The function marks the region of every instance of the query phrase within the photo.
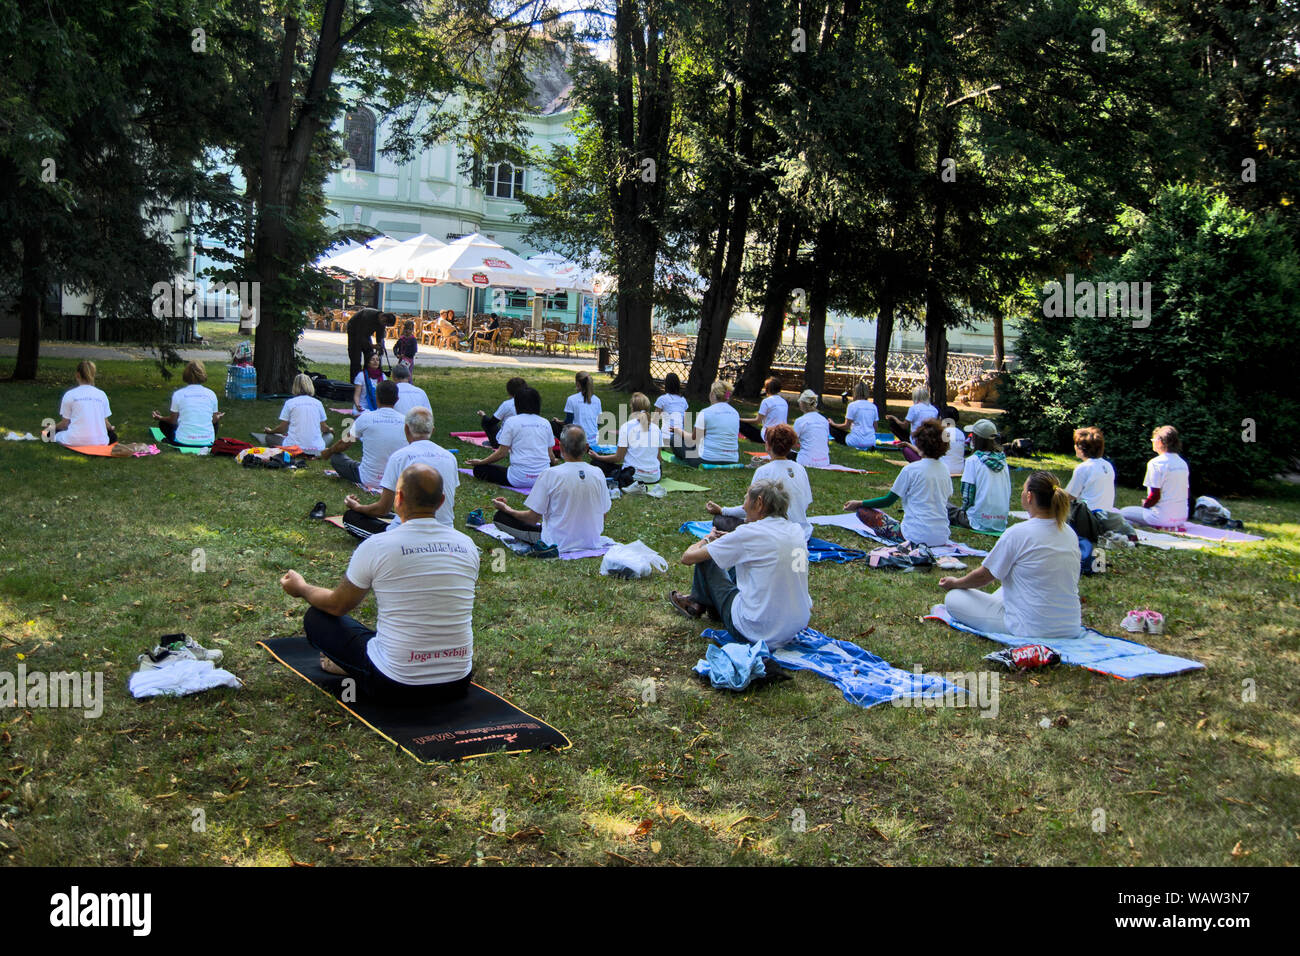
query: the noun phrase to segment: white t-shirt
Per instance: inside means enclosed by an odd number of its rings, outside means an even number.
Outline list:
[[[109,444],[105,420],[112,414],[106,393],[92,385],[85,384],[74,387],[63,394],[60,405],[60,417],[69,420],[69,426],[64,431],[56,433],[55,439],[58,443],[71,446],[103,446]]]
[[[1075,531],[1067,525],[1059,528],[1051,518],[1032,518],[1008,527],[983,562],[983,566],[1003,583],[1001,591],[1007,630],[1017,636],[1048,639],[1077,637],[1082,626],[1077,584],[1080,571],[1080,552]]]
[[[799,461],[772,460],[756,469],[751,484],[763,480],[776,481],[783,485],[790,497],[787,518],[802,529],[806,540],[812,536],[813,527],[807,518],[807,510],[812,502],[812,493],[806,469]],[[745,515],[743,505],[723,508],[723,514],[743,519]]]
[[[944,436],[949,442],[948,450],[942,458],[951,475],[959,475],[963,473],[965,462],[965,445],[966,437],[963,430],[954,425],[944,429]]]
[[[950,531],[947,514],[947,502],[953,491],[952,480],[942,459],[925,458],[902,467],[890,490],[901,499],[904,510],[901,530],[906,539],[912,543],[936,546],[947,543]]]
[[[918,403],[910,407],[905,416],[905,420],[910,424],[910,435],[914,437],[917,429],[922,422],[931,418],[938,418],[938,410],[932,405],[928,403]]]
[[[393,408],[403,416],[413,408],[422,407],[429,408],[432,412],[432,405],[425,391],[412,383],[404,381],[396,383],[398,390],[398,399]]]
[[[516,414],[503,423],[497,435],[498,444],[509,448],[510,463],[507,469],[510,485],[517,487],[531,487],[540,475],[550,468],[550,450],[554,444],[554,435],[551,424],[536,414]]]
[[[730,609],[734,623],[751,642],[765,641],[770,649],[789,643],[809,622],[812,603],[808,587],[808,563],[806,559],[806,540],[800,527],[787,519],[768,517],[754,522],[749,522],[707,544],[708,555],[723,570],[735,568],[738,591]]]
[[[279,415],[280,421],[287,421],[289,426],[283,440],[283,445],[297,445],[306,452],[319,453],[325,446],[320,424],[327,420],[326,410],[321,402],[313,396],[302,394],[293,397],[285,401]]]
[[[355,587],[373,589],[378,610],[376,636],[367,643],[367,655],[380,672],[396,682],[413,685],[450,682],[465,677],[471,670],[473,649],[472,618],[480,552],[466,535],[430,518],[420,518],[362,541],[353,553],[345,576]]]
[[[978,452],[966,459],[961,478],[962,484],[972,484],[975,488],[973,505],[966,511],[973,530],[1001,532],[1006,528],[1009,509],[1011,486],[1009,468],[1005,463],[1000,471],[994,472],[979,457]]]
[[[1161,492],[1160,500],[1151,508],[1152,518],[1149,523],[1158,526],[1176,526],[1185,523],[1188,517],[1189,473],[1188,465],[1180,455],[1166,453],[1149,460],[1143,483],[1146,488],[1159,488]]]
[[[497,408],[493,415],[501,424],[516,414],[515,399],[511,397],[503,401]]]
[[[547,470],[537,480],[525,501],[525,507],[542,516],[541,540],[545,544],[554,544],[562,552],[597,548],[601,544],[604,516],[610,509],[610,499],[604,474],[592,465],[581,462],[565,462]]]
[[[638,481],[654,483],[660,480],[661,474],[660,464],[661,434],[659,426],[652,421],[647,429],[643,427],[638,418],[631,418],[620,427],[617,443],[619,447],[627,449],[622,466],[635,468],[635,476]]]
[[[759,406],[758,413],[763,416],[763,425],[760,432],[765,440],[768,428],[776,425],[788,423],[789,409],[788,402],[779,394],[766,396]]]
[[[726,402],[718,402],[709,405],[695,417],[695,428],[704,432],[704,436],[699,442],[697,448],[700,459],[706,462],[719,463],[733,463],[739,461],[738,437],[740,416],[736,409]]]
[[[846,437],[846,444],[857,449],[874,449],[875,439],[875,430],[879,415],[877,408],[873,401],[865,400],[855,400],[849,404],[845,412],[845,419],[851,423],[851,431]]]
[[[399,476],[412,463],[426,464],[434,468],[442,478],[445,501],[435,514],[437,521],[449,527],[453,527],[455,494],[459,482],[458,463],[452,454],[431,440],[423,439],[408,444],[396,450],[389,456],[381,481],[382,487],[396,493]],[[395,516],[390,525],[390,529],[401,524],[401,517]]]
[[[1113,467],[1109,461],[1101,458],[1086,458],[1077,465],[1066,488],[1067,492],[1074,497],[1084,501],[1091,510],[1114,510],[1115,490],[1115,475]]]
[[[367,371],[361,370],[354,379],[353,385],[361,385],[361,392],[356,408],[362,411],[369,410],[374,410],[378,408],[377,394],[372,402],[366,386]],[[384,379],[371,379],[370,393],[376,392],[378,386]]]
[[[795,421],[793,426],[799,440],[798,461],[806,467],[823,468],[830,464],[829,447],[829,421],[817,411],[811,411],[802,415]]]
[[[404,425],[404,416],[391,407],[383,407],[375,411],[367,411],[358,416],[352,427],[353,438],[362,442],[362,457],[359,467],[361,483],[369,488],[380,484],[390,457],[393,453],[407,444]]]
[[[170,411],[178,413],[175,435],[176,443],[194,445],[210,445],[216,440],[212,417],[218,410],[218,399],[214,391],[200,384],[190,384],[175,391],[172,396]]]
[[[684,429],[684,416],[689,407],[687,400],[681,395],[664,394],[658,397],[655,402],[655,407],[662,413],[661,428],[666,433],[670,432],[672,428]]]
[[[590,402],[585,401],[581,393],[574,393],[567,399],[564,410],[566,418],[571,414],[573,424],[577,424],[584,429],[589,445],[598,443],[599,421],[602,409],[601,402],[598,396],[592,395]]]

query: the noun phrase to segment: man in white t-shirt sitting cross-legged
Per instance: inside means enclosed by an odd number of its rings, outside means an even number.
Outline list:
[[[435,516],[444,499],[439,471],[423,463],[410,464],[399,477],[395,508],[403,524],[363,541],[354,552],[342,581],[332,590],[307,584],[296,570],[287,571],[279,581],[285,592],[312,605],[303,618],[306,638],[321,654],[321,665],[327,672],[353,677],[366,698],[404,704],[430,703],[463,697],[471,681],[473,648],[472,619],[480,553],[468,536],[438,521]],[[373,630],[347,615],[373,590],[377,607],[377,626]]]
[[[733,636],[774,648],[788,643],[809,623],[812,604],[809,592],[807,544],[801,527],[788,520],[789,494],[781,482],[763,478],[750,485],[744,504],[746,522],[731,532],[714,531],[687,549],[680,561],[695,568],[690,596],[671,590],[668,601],[677,611],[694,620],[711,610]]]
[[[504,497],[495,498],[493,502],[497,509],[493,523],[519,540],[534,545],[534,554],[540,557],[556,557],[563,552],[598,548],[602,542],[604,516],[610,509],[610,499],[605,476],[599,468],[583,461],[589,449],[585,432],[581,426],[569,425],[563,428],[560,438],[563,463],[542,472],[525,500],[523,509],[512,509]]]
[[[376,387],[377,410],[362,412],[349,429],[345,430],[342,437],[321,454],[341,478],[372,488],[378,487],[391,454],[408,443],[404,428],[404,415],[394,408],[400,394],[397,385],[391,381],[383,381]],[[362,442],[362,457],[360,463],[343,453],[357,441]]]
[[[434,426],[433,414],[426,406],[410,409],[404,416],[404,434],[408,443],[390,454],[380,484],[380,497],[374,502],[363,504],[354,493],[345,497],[345,504],[348,510],[344,516],[345,524],[354,527],[368,527],[377,532],[385,529],[375,521],[393,513],[400,477],[407,467],[418,462],[433,467],[440,475],[445,500],[436,513],[437,520],[448,527],[453,527],[455,495],[459,482],[458,466],[455,457],[448,451],[431,440]],[[401,524],[400,514],[392,520],[389,530]]]

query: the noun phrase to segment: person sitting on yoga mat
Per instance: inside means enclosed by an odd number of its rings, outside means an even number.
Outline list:
[[[584,370],[576,374],[577,391],[568,397],[564,408],[565,416],[563,422],[556,418],[551,419],[553,435],[557,440],[563,428],[570,424],[576,424],[583,428],[589,445],[598,443],[599,421],[602,411],[601,399],[594,395],[593,386],[590,374]]]
[[[646,485],[659,483],[661,476],[660,453],[662,442],[660,427],[651,420],[651,403],[645,393],[637,392],[631,396],[630,404],[632,415],[620,428],[617,440],[617,450],[610,455],[590,451],[590,459],[608,477],[616,478],[620,490],[637,482]]]
[[[1112,463],[1103,457],[1105,445],[1104,433],[1097,427],[1085,427],[1074,430],[1075,453],[1080,463],[1074,470],[1065,489],[1077,506],[1080,503],[1093,514],[1101,533],[1114,532],[1136,542],[1138,538],[1136,531],[1115,508],[1115,472]],[[1071,525],[1079,532],[1075,509],[1071,508]]]
[[[426,392],[412,382],[412,370],[402,362],[393,367],[392,380],[396,385],[398,390],[398,399],[394,406],[394,410],[403,415],[412,409],[418,407],[431,408],[432,404]]]
[[[915,388],[912,394],[913,403],[906,414],[904,421],[888,413],[885,417],[888,427],[899,441],[914,441],[914,436],[921,423],[926,420],[939,417],[938,409],[929,402],[929,389],[922,385]]]
[[[483,429],[487,437],[489,445],[495,449],[498,445],[497,436],[503,423],[517,413],[515,404],[517,393],[528,384],[524,379],[516,376],[509,379],[506,383],[505,388],[508,396],[491,415],[480,409],[478,411]]]
[[[368,357],[365,369],[354,376],[353,409],[354,413],[359,414],[365,411],[372,411],[378,408],[376,393],[377,385],[386,380],[380,365],[380,358],[378,354],[372,354]]]
[[[224,413],[218,412],[218,399],[215,393],[203,384],[208,380],[203,361],[190,361],[182,372],[182,380],[187,384],[174,392],[171,399],[170,414],[166,416],[160,415],[155,409],[151,414],[167,441],[177,444],[195,446],[211,446],[215,440],[216,429]]]
[[[527,543],[555,549],[555,553],[600,548],[605,514],[610,510],[610,498],[603,472],[582,460],[589,449],[581,425],[565,426],[560,438],[563,462],[539,476],[525,500],[523,509],[513,509],[503,497],[494,498],[493,503],[497,510],[493,522],[499,528]]]
[[[959,412],[951,406],[945,406],[941,423],[944,429],[944,436],[949,444],[944,460],[951,476],[959,476],[964,472],[966,456],[967,440],[966,432],[958,425],[959,419]],[[908,457],[908,448],[903,448],[904,458]]]
[[[54,427],[52,441],[68,446],[78,447],[111,445],[117,441],[116,433],[110,421],[111,411],[107,395],[94,385],[97,369],[93,361],[83,360],[78,363],[74,375],[77,385],[62,395],[60,406],[60,419]]]
[[[325,407],[315,396],[314,382],[306,373],[299,373],[294,380],[292,388],[293,397],[284,402],[276,425],[266,427],[267,446],[298,446],[305,454],[318,455],[325,449],[326,438],[330,433]]]
[[[767,429],[766,449],[771,460],[755,470],[751,485],[766,480],[776,481],[783,485],[789,497],[786,518],[803,529],[805,540],[812,536],[813,528],[807,517],[807,509],[812,503],[812,493],[807,473],[803,465],[789,457],[796,438],[794,430],[790,425],[773,425]],[[721,507],[709,500],[705,506],[707,512],[715,516],[713,523],[716,530],[732,531],[746,520],[744,506]]]
[[[751,484],[744,503],[745,523],[728,533],[715,530],[686,550],[680,562],[694,566],[691,594],[685,596],[674,590],[668,595],[670,605],[688,618],[697,619],[710,610],[734,637],[776,648],[791,641],[809,623],[811,608],[806,541],[801,528],[786,518],[790,497],[781,482],[764,479]]]
[[[942,459],[948,447],[938,420],[930,419],[921,423],[914,437],[915,443],[925,457],[902,467],[888,494],[871,499],[846,502],[844,511],[855,511],[861,508],[885,508],[901,500],[904,510],[901,531],[907,542],[932,546],[945,545],[949,539],[948,500],[953,491],[952,479]]]
[[[403,524],[359,543],[342,580],[333,590],[307,584],[297,571],[289,570],[279,580],[284,592],[311,605],[304,617],[306,640],[321,653],[321,665],[327,672],[355,677],[360,693],[373,700],[416,705],[454,699],[465,695],[471,681],[473,652],[472,618],[479,567],[479,550],[465,534],[443,524],[434,517],[444,501],[440,473],[427,465],[418,463],[408,466],[400,475],[394,506]],[[348,615],[374,590],[378,624],[373,631]]]
[[[703,464],[730,464],[738,461],[739,414],[728,402],[731,392],[730,382],[718,380],[711,387],[709,394],[711,404],[696,416],[693,429],[689,433],[680,428],[673,430],[676,438],[671,444],[673,454],[682,462],[693,467]]]
[[[397,385],[391,381],[382,381],[375,390],[379,409],[362,413],[342,436],[322,454],[341,478],[372,488],[378,486],[384,474],[390,456],[408,442],[404,429],[405,417],[394,409],[398,395]],[[359,440],[362,444],[362,457],[360,463],[343,453]]]
[[[965,429],[970,433],[974,453],[965,460],[961,480],[962,505],[948,507],[949,524],[980,531],[996,533],[1004,531],[1007,526],[1011,485],[1006,458],[998,441],[996,425],[988,419],[981,419]]]
[[[362,504],[355,494],[349,494],[344,501],[350,513],[344,516],[346,523],[354,514],[373,519],[369,522],[348,522],[369,527],[376,531],[383,530],[373,521],[393,513],[399,478],[408,466],[419,463],[433,467],[441,477],[444,500],[435,517],[449,527],[453,526],[455,495],[459,480],[458,465],[454,455],[431,440],[434,427],[433,411],[426,407],[418,407],[408,411],[404,417],[404,436],[407,443],[397,449],[389,456],[379,483],[381,487],[380,498],[368,505]],[[400,515],[394,518],[389,528],[400,525]]]
[[[680,379],[676,373],[668,372],[664,378],[664,387],[665,393],[656,399],[654,405],[659,413],[659,424],[665,438],[672,442],[672,435],[684,428],[685,415],[689,408],[688,402],[680,393]]]
[[[752,418],[740,418],[740,434],[748,440],[761,443],[765,443],[767,431],[771,426],[788,423],[789,409],[787,401],[781,396],[781,380],[775,376],[767,379],[765,386],[765,396],[760,404],[757,414]]]
[[[553,460],[554,437],[550,423],[540,416],[541,400],[539,392],[532,387],[522,386],[515,395],[516,413],[503,423],[497,435],[497,446],[486,458],[468,459],[464,464],[472,469],[474,477],[506,487],[531,488],[540,476],[547,471]],[[508,469],[495,463],[508,457],[510,461]]]
[[[845,409],[844,420],[839,423],[830,422],[831,436],[835,441],[858,450],[869,450],[874,448],[876,437],[876,426],[879,416],[878,409],[872,400],[870,387],[865,379],[860,379],[854,386],[853,399]]]
[[[1071,500],[1052,473],[1038,471],[1025,481],[1020,499],[1031,518],[1011,526],[1002,535],[979,567],[960,577],[942,577],[938,583],[947,593],[944,604],[953,619],[981,632],[1010,634],[1028,639],[1054,639],[1078,637],[1082,627],[1077,585],[1080,572],[1080,553],[1077,536],[1066,522]],[[975,590],[998,579],[1003,585],[992,594]]]
[[[793,427],[798,438],[798,461],[806,467],[825,468],[831,463],[829,455],[830,423],[817,409],[819,399],[817,393],[811,390],[804,390],[798,400],[798,406],[803,414],[794,422]]]
[[[1181,440],[1174,426],[1161,426],[1152,431],[1151,447],[1158,455],[1148,462],[1143,483],[1147,490],[1147,495],[1141,506],[1122,507],[1120,514],[1130,523],[1158,528],[1179,527],[1187,521],[1189,512],[1189,467],[1181,455]]]

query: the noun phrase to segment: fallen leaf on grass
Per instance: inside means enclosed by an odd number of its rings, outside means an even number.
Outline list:
[[[1251,855],[1251,851],[1242,849],[1242,844],[1239,840],[1231,851],[1231,855],[1235,858],[1242,858]]]

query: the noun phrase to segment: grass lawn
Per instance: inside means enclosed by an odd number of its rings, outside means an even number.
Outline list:
[[[1081,580],[1085,622],[1114,634],[1125,609],[1150,605],[1168,615],[1170,633],[1151,641],[1160,650],[1205,661],[1206,672],[1160,680],[1124,682],[1072,667],[1002,679],[997,717],[967,709],[857,708],[812,674],[739,695],[703,687],[689,670],[705,649],[698,628],[670,611],[664,592],[689,585],[678,524],[704,515],[705,498],[739,504],[750,472],[697,472],[666,464],[669,475],[711,486],[712,492],[614,501],[605,531],[622,542],[639,538],[671,560],[669,574],[634,582],[599,577],[599,561],[541,562],[509,556],[501,573],[484,560],[476,612],[475,667],[478,681],[563,730],[575,743],[566,753],[493,756],[455,765],[419,766],[253,646],[258,639],[301,633],[302,604],[281,593],[276,580],[287,567],[329,587],[343,574],[354,539],[305,515],[319,498],[337,514],[350,488],[323,476],[319,462],[300,474],[244,470],[228,459],[164,453],[150,459],[91,459],[44,444],[0,442],[5,505],[0,514],[0,670],[103,670],[106,700],[101,718],[53,709],[0,710],[0,860],[21,864],[556,863],[593,864],[1287,864],[1300,860],[1300,488],[1269,485],[1226,504],[1267,542],[1198,552],[1111,551],[1109,573]],[[940,597],[937,574],[870,570],[861,563],[812,567],[813,625],[910,670],[977,671],[994,645],[918,618]],[[124,688],[139,651],[177,630],[219,649],[246,687],[180,699],[135,701]],[[508,372],[419,368],[416,380],[434,399],[438,437],[479,428],[474,409],[496,407]],[[151,362],[102,362],[98,371],[123,439],[140,440],[178,382],[163,383]],[[35,433],[71,382],[73,360],[44,360],[38,384],[0,383],[0,426]],[[815,513],[888,489],[896,468],[836,445],[834,458],[881,474],[814,473]],[[275,418],[280,403],[223,401],[226,434],[242,438]],[[557,414],[573,380],[564,372],[529,372],[550,414]],[[486,507],[497,489],[467,478],[456,497],[458,527],[470,509]],[[1041,463],[1066,479],[1073,462],[1053,457]],[[193,548],[206,551],[206,572],[192,571]],[[657,680],[654,702],[641,700],[645,678]],[[863,540],[832,530],[826,536],[856,547]],[[1139,491],[1120,489],[1120,505],[1138,503]],[[957,531],[957,538],[988,548],[991,540]],[[372,601],[355,612],[373,623]],[[620,398],[600,388],[607,408]]]

